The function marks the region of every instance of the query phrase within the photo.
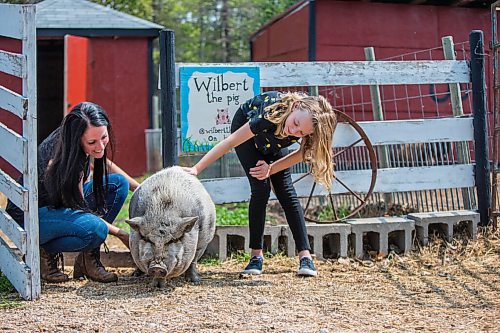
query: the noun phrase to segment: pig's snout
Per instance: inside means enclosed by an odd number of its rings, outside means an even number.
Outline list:
[[[155,263],[157,264],[151,264],[148,270],[148,274],[155,277],[162,278],[166,277],[167,275],[167,270],[165,266],[161,264]]]

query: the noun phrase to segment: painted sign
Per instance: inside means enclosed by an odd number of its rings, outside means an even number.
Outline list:
[[[260,93],[260,80],[259,67],[217,67],[180,67],[181,122],[181,146],[183,152],[205,152],[209,150],[216,144],[230,135],[231,121],[235,113],[242,103]]]

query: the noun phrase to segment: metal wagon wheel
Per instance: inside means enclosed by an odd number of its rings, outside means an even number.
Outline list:
[[[376,180],[377,172],[377,159],[375,151],[371,143],[363,129],[351,118],[341,111],[336,110],[338,123],[344,123],[350,126],[356,134],[352,142],[344,147],[334,149],[334,153],[333,160],[335,171],[344,157],[344,162],[350,158],[351,164],[356,164],[355,158],[363,155],[368,158],[365,162],[365,169],[371,169],[371,178],[370,185],[364,190],[360,191],[356,191],[352,189],[340,178],[336,172],[334,176],[333,187],[337,186],[341,186],[344,192],[352,196],[354,201],[354,205],[347,214],[341,214],[335,204],[333,194],[330,189],[329,194],[323,195],[324,199],[319,199],[327,202],[329,207],[332,211],[333,218],[324,219],[318,218],[310,208],[311,200],[313,197],[317,184],[313,182],[306,204],[303,208],[306,221],[318,223],[329,223],[338,222],[356,215],[366,204],[373,192]],[[366,151],[362,154],[356,153],[354,150],[361,145]],[[311,173],[308,172],[294,181],[294,185],[298,183]],[[358,164],[354,169],[360,169]]]

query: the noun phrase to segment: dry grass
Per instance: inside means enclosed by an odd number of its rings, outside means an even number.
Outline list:
[[[4,332],[179,332],[204,331],[211,332],[232,331],[257,332],[334,332],[338,331],[369,332],[431,331],[442,332],[497,332],[500,326],[500,234],[490,230],[479,235],[477,240],[468,242],[461,238],[449,243],[437,239],[421,250],[405,257],[392,254],[387,258],[376,261],[361,261],[346,259],[318,262],[319,277],[306,279],[295,277],[297,259],[277,256],[265,260],[265,272],[262,276],[243,278],[238,273],[245,264],[235,258],[218,265],[202,265],[203,282],[199,285],[186,284],[180,279],[171,280],[166,290],[151,289],[148,277],[130,278],[131,269],[117,271],[121,278],[117,284],[103,284],[85,281],[72,281],[59,285],[44,284],[41,299],[35,302],[23,302],[20,308],[0,310],[0,331]]]

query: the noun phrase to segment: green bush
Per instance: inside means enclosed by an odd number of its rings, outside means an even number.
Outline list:
[[[14,291],[15,291],[15,289],[5,275],[0,271],[0,293],[10,293]]]
[[[0,310],[3,309],[15,308],[23,305],[17,300],[18,298],[17,294],[15,293],[15,289],[5,275],[0,271]]]
[[[216,205],[217,225],[248,225],[248,203],[233,203],[231,204]]]

